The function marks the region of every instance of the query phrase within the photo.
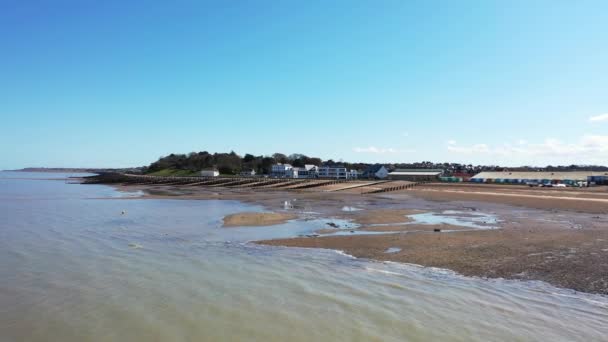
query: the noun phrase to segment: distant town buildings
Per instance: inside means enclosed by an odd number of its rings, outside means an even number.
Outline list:
[[[310,165],[308,164],[303,167],[294,167],[288,164],[276,164],[271,166],[271,177],[282,178],[295,178],[299,179],[314,178],[323,178],[340,179],[344,180],[349,179],[355,179],[359,178],[359,174],[357,170],[349,170],[342,166],[322,166]]]

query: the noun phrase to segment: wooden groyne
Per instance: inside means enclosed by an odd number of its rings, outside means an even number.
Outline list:
[[[423,184],[421,183],[409,183],[411,184],[406,184],[398,186],[388,187],[371,191],[363,193],[364,194],[372,194],[397,191],[411,189],[418,185]]]
[[[360,180],[316,179],[263,178],[251,177],[212,177],[194,176],[190,177],[176,176],[158,176],[127,174],[120,173],[108,172],[85,178],[84,183],[89,184],[112,184],[135,185],[158,185],[179,186],[216,188],[216,187],[249,189],[263,191],[302,191],[327,186],[338,184],[344,184],[344,189],[351,189],[370,185],[369,181]],[[363,193],[375,193],[409,189],[417,184],[413,183],[411,184],[394,187],[388,187]],[[374,185],[391,182],[386,181],[377,181],[372,183]],[[343,190],[342,188],[338,188],[331,191],[338,191]]]

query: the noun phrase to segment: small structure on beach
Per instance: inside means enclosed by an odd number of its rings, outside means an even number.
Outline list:
[[[200,173],[201,176],[204,177],[217,177],[221,174],[220,173],[218,170],[212,169],[208,169],[210,170],[202,170]]]

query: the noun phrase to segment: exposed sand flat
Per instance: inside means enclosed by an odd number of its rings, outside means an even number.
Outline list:
[[[289,220],[297,218],[297,215],[293,214],[285,213],[261,213],[248,212],[244,213],[239,213],[225,216],[223,220],[223,227],[227,227],[258,226],[268,226],[280,224],[284,223]]]
[[[524,194],[541,195],[563,197],[574,197],[597,198],[608,198],[608,187],[603,186],[586,188],[577,188],[573,187],[567,188],[553,188],[531,187],[516,185],[499,185],[489,184],[483,185],[466,183],[458,185],[443,183],[432,183],[416,186],[417,190],[461,191],[470,192],[510,193],[515,194]]]
[[[392,187],[397,187],[402,185],[411,184],[411,182],[403,181],[379,181],[375,182],[362,182],[359,184],[351,184],[354,182],[343,183],[341,187],[331,191],[326,191],[328,192],[339,191],[344,193],[355,194],[365,194],[370,192],[384,189]]]
[[[481,195],[502,196],[520,197],[527,198],[540,198],[559,199],[564,200],[587,201],[608,203],[608,198],[599,198],[581,197],[561,196],[557,195],[537,194],[511,193],[498,193],[494,192],[470,191],[448,190],[424,190],[427,191],[436,191],[452,193],[458,193],[477,194]]]
[[[407,194],[426,199],[440,201],[472,201],[500,203],[532,208],[559,210],[570,210],[593,213],[608,213],[608,197],[601,193],[595,191],[571,196],[566,192],[557,192],[548,194],[547,192],[537,192],[533,189],[528,191],[524,190],[513,192],[507,186],[488,188],[484,190],[477,187],[472,187],[468,189],[464,187],[455,188],[447,187],[417,187],[411,190],[403,191]]]
[[[608,229],[581,230],[561,229],[546,227],[531,226],[524,229],[511,229],[455,232],[451,233],[423,233],[371,235],[335,236],[315,238],[300,238],[262,241],[258,243],[271,245],[337,249],[358,257],[409,263],[451,269],[468,276],[497,277],[516,279],[540,279],[558,286],[589,292],[608,294]],[[401,248],[398,253],[384,253],[388,248]],[[419,226],[410,228],[429,229],[430,227]]]
[[[366,226],[359,229],[360,231],[383,232],[432,232],[438,229],[442,231],[451,231],[468,230],[472,230],[466,227],[447,224],[438,224],[434,225],[420,224],[408,224],[406,225],[370,226]]]
[[[399,223],[403,223],[411,221],[407,216],[408,215],[423,213],[424,211],[419,210],[407,209],[378,209],[376,210],[365,210],[354,212],[351,218],[357,223],[365,225],[366,224],[382,224]]]

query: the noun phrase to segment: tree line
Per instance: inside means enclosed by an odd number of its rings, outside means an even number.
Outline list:
[[[243,171],[253,170],[258,174],[270,174],[272,165],[279,163],[290,164],[295,167],[303,167],[307,164],[333,166],[339,165],[354,170],[363,171],[373,164],[365,163],[352,163],[340,161],[335,161],[331,159],[325,161],[317,157],[310,157],[303,154],[295,154],[287,155],[280,153],[275,153],[269,156],[246,154],[242,157],[233,151],[229,153],[211,153],[204,151],[202,152],[192,152],[188,154],[171,154],[160,158],[146,167],[141,168],[143,173],[150,173],[166,169],[183,170],[195,172],[207,169],[217,169],[221,174],[230,175],[235,175]],[[566,171],[585,170],[606,171],[608,168],[604,166],[578,165],[537,167],[524,166],[516,168],[508,168],[491,165],[478,165],[454,163],[436,163],[428,161],[410,163],[388,163],[384,164],[389,170],[400,169],[440,169],[445,170],[447,174],[458,173],[474,174],[483,171]]]
[[[272,165],[279,163],[288,163],[295,167],[303,167],[307,164],[312,164],[320,167],[324,162],[319,158],[311,157],[301,154],[292,154],[288,156],[281,153],[276,153],[270,156],[246,154],[242,157],[237,154],[233,151],[229,153],[211,153],[205,151],[201,152],[192,152],[188,154],[172,154],[160,158],[142,170],[145,173],[150,173],[166,169],[185,170],[196,172],[207,169],[217,169],[221,174],[232,175],[238,174],[242,171],[254,170],[257,174],[270,174]]]

